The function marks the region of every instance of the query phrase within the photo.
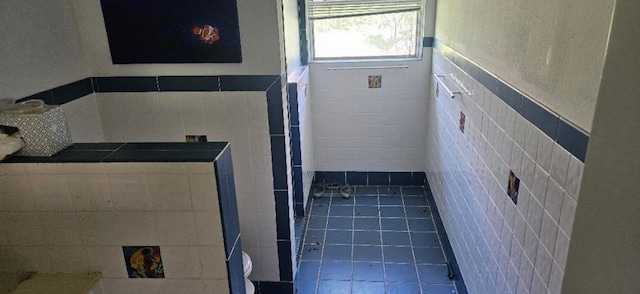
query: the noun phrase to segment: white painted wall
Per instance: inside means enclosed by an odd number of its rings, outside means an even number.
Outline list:
[[[0,68],[0,98],[20,98],[88,77],[88,72],[80,57],[81,49],[74,27],[73,19],[65,0],[9,0],[0,2]]]
[[[76,23],[84,53],[84,57],[92,76],[109,76],[140,75],[144,76],[177,75],[276,75],[282,74],[282,66],[280,56],[280,37],[279,14],[281,9],[280,2],[276,0],[261,1],[237,0],[243,62],[238,64],[176,64],[118,65],[112,64],[106,32],[100,2],[96,0],[72,0],[74,8]]]
[[[438,53],[434,53],[434,73],[441,74],[453,73],[473,92],[473,96],[462,95],[452,99],[441,91],[439,97],[432,90],[429,100],[427,175],[437,205],[469,293],[559,293],[571,238],[575,211],[581,184],[583,164],[497,97]],[[510,200],[506,192],[510,169],[521,179],[517,206]],[[464,133],[459,130],[460,111],[466,114]]]
[[[298,0],[282,0],[283,4],[284,30],[285,52],[287,70],[288,74],[293,72],[301,65],[300,54],[300,38],[298,6]]]
[[[437,14],[436,37],[489,71],[588,132],[591,130],[599,83],[602,73],[606,44],[614,0],[558,0],[542,1],[514,0],[493,0],[472,2],[460,0],[440,0],[437,6]]]
[[[638,240],[640,240],[640,200],[638,196],[638,179],[640,179],[640,154],[638,150],[640,139],[638,135],[640,106],[637,99],[640,88],[637,77],[640,73],[640,42],[638,38],[640,34],[640,3],[632,0],[617,0],[616,5],[594,120],[594,125],[590,140],[581,193],[576,212],[576,217],[568,259],[563,288],[563,293],[640,293],[640,285],[638,274],[640,267],[640,254],[638,250]]]

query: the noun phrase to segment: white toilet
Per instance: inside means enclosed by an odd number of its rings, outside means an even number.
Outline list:
[[[253,284],[248,278],[252,271],[253,266],[252,263],[251,259],[249,255],[243,251],[242,254],[243,266],[245,281],[246,293],[249,294],[254,294],[255,292],[255,288]]]

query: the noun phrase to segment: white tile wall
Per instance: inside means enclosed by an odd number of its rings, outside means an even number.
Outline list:
[[[67,123],[70,130],[73,142],[77,143],[92,142],[103,142],[105,138],[103,130],[96,97],[96,94],[93,93],[86,96],[62,105],[62,109],[63,109],[67,118]]]
[[[275,221],[260,228],[256,225],[264,222],[260,214],[275,217],[275,206],[266,96],[265,92],[151,92],[147,93],[98,93],[98,104],[106,142],[156,142],[160,141],[185,142],[185,135],[207,135],[208,141],[229,141],[231,145],[243,248],[251,257],[254,263],[265,267],[255,267],[251,276],[251,280],[279,280],[279,269],[277,261],[270,260],[263,262],[261,256],[277,255],[277,245],[275,241],[269,244],[262,244],[255,242],[263,229],[275,234]],[[111,205],[118,207],[130,207],[127,194],[141,195],[138,204],[150,209],[156,205],[172,207],[190,205],[187,199],[175,199],[169,191],[175,187],[163,186],[163,179],[158,177],[149,180],[158,183],[147,187],[137,186],[135,192],[125,187],[129,177],[114,175],[108,180],[121,182],[118,189],[122,191],[111,201]],[[209,189],[198,175],[190,175],[188,179],[182,177],[177,181],[181,185],[201,183],[195,187],[203,192],[196,195],[205,195]],[[210,206],[209,197],[191,198],[194,208],[203,205]],[[274,279],[265,279],[263,273],[278,277]],[[172,198],[171,204],[157,200]],[[161,191],[167,194],[156,194],[155,191]]]
[[[298,109],[300,128],[300,140],[302,161],[303,177],[304,207],[306,207],[308,198],[316,169],[314,155],[313,126],[312,97],[310,93],[309,74],[309,69],[306,69],[297,82],[298,104]]]
[[[427,49],[422,61],[414,61],[387,63],[382,65],[409,65],[406,69],[327,70],[327,67],[381,65],[372,63],[341,64],[310,64],[310,84],[313,113],[313,134],[315,169],[323,171],[421,171],[425,160],[427,113],[426,97],[428,92],[429,80],[424,78],[429,76],[431,62]],[[382,87],[378,89],[368,89],[368,75],[382,75]]]
[[[102,272],[104,278],[95,293],[205,293],[205,288],[225,292],[228,287],[224,250],[213,163],[131,163],[93,164],[0,164],[0,184],[20,179],[28,184],[29,190],[22,185],[0,185],[0,269],[15,271],[20,270],[46,272]],[[166,279],[158,280],[128,279],[121,246],[159,245],[161,249]],[[35,205],[44,200],[48,205]],[[175,184],[166,186],[158,181]],[[54,190],[52,184],[59,185]]]
[[[452,99],[443,95],[436,97],[433,90],[429,97],[427,149],[427,175],[464,278],[470,293],[559,293],[571,234],[571,230],[582,173],[583,164],[521,116],[508,107],[498,98],[438,53],[433,54],[434,74],[453,74],[473,92],[474,96],[462,95]],[[518,206],[505,195],[510,168],[521,179]],[[464,134],[458,130],[460,110],[466,114],[466,128]]]

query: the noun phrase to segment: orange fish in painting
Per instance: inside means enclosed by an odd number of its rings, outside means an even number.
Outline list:
[[[219,40],[220,38],[217,28],[207,24],[202,27],[203,28],[197,27],[193,27],[193,32],[194,34],[199,36],[200,40],[207,44],[211,44]]]

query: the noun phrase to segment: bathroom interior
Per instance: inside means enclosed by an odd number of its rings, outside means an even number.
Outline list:
[[[349,1],[364,4],[418,5],[408,10],[415,15],[412,54],[398,58],[321,57],[313,48],[321,41],[307,17],[316,0],[236,0],[241,60],[230,62],[115,63],[102,5],[124,0],[9,0],[0,2],[0,99],[40,100],[63,111],[71,146],[51,157],[10,155],[0,163],[0,293],[472,293],[637,293],[640,233],[636,182],[640,162],[638,104],[640,64],[640,3],[631,0],[467,1],[457,0]],[[141,24],[135,31],[143,35],[149,29]],[[370,235],[374,243],[357,243]],[[144,268],[143,272],[132,271],[136,263]],[[0,113],[1,126],[8,115]]]

